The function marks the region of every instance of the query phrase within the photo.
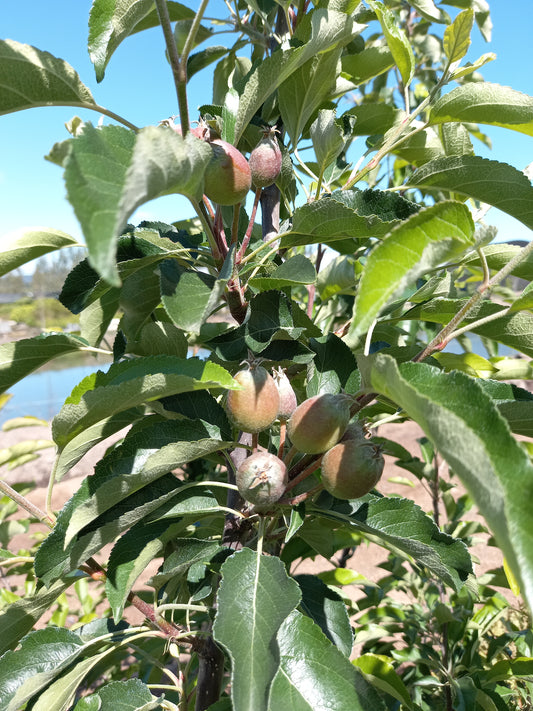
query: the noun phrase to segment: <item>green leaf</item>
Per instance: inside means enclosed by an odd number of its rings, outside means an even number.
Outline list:
[[[83,703],[85,699],[80,700],[76,706],[74,711],[155,711],[163,708],[160,701],[152,696],[149,688],[139,678],[132,678],[124,681],[112,681],[99,688],[95,694],[87,698],[87,704]],[[98,706],[90,701],[94,698],[98,699]]]
[[[73,666],[51,683],[39,696],[32,706],[32,711],[68,711],[85,677],[89,671],[104,659],[110,653],[110,649],[73,663]]]
[[[360,656],[353,662],[371,681],[373,685],[394,698],[409,709],[413,709],[413,704],[408,690],[398,674],[394,669],[392,659],[383,655],[368,653]]]
[[[281,116],[284,125],[290,138],[293,147],[297,146],[305,126],[315,111],[323,102],[335,87],[337,65],[343,48],[339,47],[331,51],[319,54],[311,58],[288,77],[281,85],[278,90],[278,98]]]
[[[348,74],[352,82],[357,85],[364,84],[376,77],[390,70],[394,65],[394,58],[392,53],[388,46],[371,46],[355,54],[347,54],[342,57],[342,72]],[[371,134],[383,132],[378,130],[369,132]],[[390,112],[394,107],[388,107],[385,111]],[[364,104],[356,108],[363,108]],[[351,109],[350,113],[356,110]]]
[[[17,382],[49,361],[61,355],[72,352],[90,349],[85,341],[77,336],[57,333],[47,333],[38,336],[0,345],[0,393],[5,392]]]
[[[368,0],[368,4],[375,12],[383,30],[384,35],[395,62],[400,72],[404,89],[408,87],[411,82],[414,75],[415,67],[415,60],[411,44],[405,33],[399,28],[394,14],[382,3]]]
[[[355,279],[356,269],[355,261],[351,256],[341,255],[330,261],[320,270],[317,280],[317,286],[321,300],[325,301],[339,294],[346,293],[354,293],[356,278]]]
[[[116,539],[116,537],[151,513],[163,506],[168,506],[177,494],[177,481],[174,475],[168,474],[154,481],[149,487],[145,487],[131,495],[121,503],[102,514],[91,527],[84,531],[65,548],[65,534],[70,518],[77,504],[89,496],[89,483],[84,479],[80,488],[60,512],[54,529],[43,542],[37,551],[34,562],[36,575],[47,585],[63,575],[68,571],[74,571],[91,556]]]
[[[429,128],[422,131],[418,132],[404,140],[393,152],[401,158],[415,166],[419,166],[444,155],[443,145],[441,139],[435,130]]]
[[[468,352],[459,354],[453,353],[444,353],[435,353],[431,356],[440,363],[448,373],[452,370],[458,370],[474,377],[490,377],[497,371],[497,367],[492,364],[488,360],[477,354]]]
[[[218,355],[225,360],[234,361],[240,361],[248,357],[248,348],[257,354],[265,353],[270,346],[281,342],[286,353],[281,357],[271,359],[276,360],[284,360],[290,357],[288,350],[292,340],[297,339],[309,328],[314,328],[310,321],[299,327],[295,322],[299,314],[298,306],[289,300],[282,292],[273,290],[257,294],[250,302],[248,320],[238,328],[229,330],[211,340],[209,345],[215,348]]]
[[[189,134],[185,139],[165,127],[148,126],[137,133],[118,126],[94,127],[87,123],[81,133],[73,140],[65,169],[65,179],[68,197],[81,224],[89,251],[90,263],[99,274],[112,285],[119,286],[120,282],[115,264],[116,242],[133,210],[147,201],[166,194],[179,193],[193,199],[202,198],[204,169],[211,158],[211,149],[206,143]]]
[[[18,599],[0,612],[0,626],[2,633],[0,640],[0,655],[16,646],[23,636],[29,632],[44,613],[48,611],[60,595],[74,583],[75,578],[58,580],[48,588],[40,586],[34,594]]]
[[[11,40],[0,40],[0,85],[2,89],[0,97],[0,115],[40,106],[60,106],[97,107],[90,91],[81,81],[76,71],[65,61],[33,47]]]
[[[106,580],[106,595],[112,610],[114,622],[120,622],[127,598],[136,580],[152,560],[161,554],[167,541],[175,538],[178,531],[182,524],[169,525],[168,521],[163,520],[147,524],[140,522],[119,539],[112,550],[108,562]]]
[[[246,78],[242,87],[237,87],[240,94],[240,102],[235,131],[235,142],[237,143],[246,127],[256,112],[269,96],[295,71],[315,56],[339,46],[343,46],[351,41],[353,35],[362,30],[364,26],[355,24],[347,14],[320,8],[313,11],[311,17],[311,36],[303,45],[295,48],[277,51],[258,64]]]
[[[266,711],[269,688],[278,666],[274,651],[275,638],[280,626],[300,600],[299,588],[287,574],[284,565],[278,558],[261,555],[250,549],[246,548],[237,552],[225,561],[221,568],[222,578],[217,598],[218,604],[213,630],[214,639],[228,651],[232,661],[231,689],[234,711]]]
[[[219,513],[223,510],[212,492],[210,487],[205,486],[200,483],[195,484],[191,483],[180,487],[178,492],[168,506],[156,511],[147,517],[148,522],[162,519],[166,519],[187,516],[193,516],[197,518],[205,514],[214,514]],[[225,488],[222,484],[220,488]]]
[[[318,626],[310,619],[295,611],[288,616],[281,626],[277,636],[280,658],[279,668],[273,680],[269,698],[268,711],[277,711],[283,708],[289,708],[293,711],[346,711],[385,711],[385,704],[360,672],[349,661],[324,635]]]
[[[450,64],[462,59],[466,55],[471,43],[470,37],[474,20],[474,11],[470,8],[458,14],[453,23],[444,31],[443,47]]]
[[[267,277],[253,277],[248,282],[250,286],[261,291],[265,291],[273,289],[280,289],[314,283],[317,275],[314,266],[310,260],[303,255],[300,254],[290,258],[279,266]]]
[[[89,55],[95,67],[96,77],[98,82],[102,81],[108,63],[113,53],[125,38],[137,32],[159,25],[159,17],[154,8],[154,0],[94,0],[91,9],[89,17],[89,32],[88,45]],[[195,11],[177,2],[166,2],[171,22],[194,17]]]
[[[217,279],[211,275],[180,266],[176,260],[165,260],[160,267],[161,298],[164,308],[176,326],[183,330],[198,333],[201,327],[213,310],[220,302],[220,298],[231,275],[233,263],[233,256],[227,260]]]
[[[488,52],[490,53],[485,53],[472,63],[468,62],[463,66],[459,67],[452,72],[451,77],[454,81],[467,76],[481,69],[487,63],[496,59],[497,55],[494,53]]]
[[[411,0],[411,5],[416,9],[418,13],[431,22],[434,22],[446,24],[450,22],[450,19],[446,12],[441,9],[436,7],[433,0]]]
[[[239,93],[231,86],[226,93],[224,100],[224,104],[222,108],[222,116],[223,124],[222,139],[233,145],[235,140],[235,129],[239,108]]]
[[[17,268],[43,255],[62,248],[74,246],[80,246],[76,240],[63,232],[49,228],[18,231],[7,235],[3,239],[4,243],[0,252],[0,277]]]
[[[0,696],[5,711],[16,711],[48,684],[63,670],[79,657],[83,650],[84,644],[79,635],[66,629],[50,627],[32,632],[24,638],[16,651],[8,651],[1,657],[0,672]]]
[[[178,577],[182,575],[194,565],[210,561],[217,553],[224,550],[223,546],[215,542],[201,539],[191,538],[174,539],[175,549],[164,561],[157,574],[155,574],[149,581],[157,590],[170,580]],[[162,523],[168,526],[168,522],[164,521]]]
[[[0,466],[9,465],[24,455],[32,454],[43,449],[49,448],[54,446],[53,442],[49,440],[24,440],[4,449],[0,449]]]
[[[161,355],[140,358],[111,365],[106,374],[100,371],[85,378],[73,391],[53,421],[52,426],[53,437],[60,450],[87,428],[124,410],[173,394],[201,389],[225,389],[235,387],[233,379],[227,371],[217,364],[197,358],[184,359]]]
[[[201,420],[174,421],[161,421],[156,417],[153,424],[145,423],[138,429],[130,430],[122,445],[98,463],[96,472],[101,468],[106,470],[106,477],[102,479],[95,477],[90,478],[89,496],[74,509],[65,533],[65,541],[67,545],[81,530],[103,513],[116,505],[138,490],[150,484],[159,478],[191,461],[211,454],[230,445],[212,436],[205,424]]]
[[[398,367],[390,356],[377,355],[372,370],[371,385],[376,391],[391,399],[419,424],[440,453],[464,483],[493,532],[513,573],[520,582],[526,600],[531,607],[533,600],[533,530],[530,513],[530,503],[533,492],[533,468],[525,451],[511,435],[508,425],[477,381],[459,372],[445,374],[426,364],[406,363]]]
[[[502,312],[502,316],[495,320],[472,328],[472,332],[496,341],[527,355],[533,356],[533,315],[527,312],[518,312],[507,315],[505,306],[489,301],[483,301],[472,309],[462,323],[463,326],[482,318]],[[408,319],[419,319],[444,324],[448,323],[466,301],[465,299],[434,299],[424,304],[419,305],[405,315]]]
[[[318,165],[318,170],[320,175],[337,157],[341,151],[344,145],[344,141],[342,129],[335,121],[335,111],[331,110],[319,110],[317,119],[312,124],[310,128],[310,133]]]
[[[528,391],[509,383],[496,382],[492,380],[484,380],[479,382],[484,391],[490,396],[497,406],[499,411],[506,419],[512,431],[516,434],[528,437],[533,437],[533,395]]]
[[[397,195],[376,190],[354,191],[338,191],[317,201],[303,205],[295,210],[291,230],[281,234],[281,248],[317,243],[332,244],[339,240],[352,239],[367,239],[371,237],[379,238],[385,235],[397,221],[402,220],[418,211],[417,205]]]
[[[474,224],[468,208],[461,203],[445,201],[424,209],[409,218],[393,229],[371,252],[360,281],[354,306],[354,318],[345,341],[352,347],[357,343],[361,335],[365,333],[386,305],[408,285],[429,270],[464,251],[468,244],[473,244]]]
[[[294,577],[302,592],[301,610],[317,624],[328,639],[348,658],[352,652],[353,640],[353,633],[345,604],[340,596],[314,575],[301,575]]]
[[[85,429],[67,443],[58,454],[55,466],[55,481],[59,482],[85,454],[97,444],[143,417],[145,413],[143,407],[126,409]]]
[[[357,365],[353,354],[346,344],[334,332],[318,338],[310,338],[309,347],[316,355],[309,367],[307,381],[307,397],[325,393],[339,393],[342,389],[346,389],[350,380],[357,369]]]
[[[354,529],[375,539],[378,538],[383,546],[402,552],[430,570],[454,589],[459,590],[467,577],[472,571],[472,564],[468,550],[463,542],[441,531],[430,517],[410,499],[380,497],[369,493],[365,498],[351,501],[341,501],[324,494],[318,500],[309,510],[322,518],[351,524]]]
[[[229,53],[228,47],[220,46],[211,46],[189,56],[187,63],[187,80],[189,81],[194,75],[214,62],[217,61]]]
[[[473,145],[468,131],[464,125],[459,123],[445,123],[440,125],[439,129],[439,133],[445,155],[474,155],[474,150]]]
[[[477,123],[502,127],[533,136],[533,97],[508,87],[486,82],[468,82],[463,85],[455,88],[436,101],[431,110],[429,121],[431,125],[449,122],[456,122]]]
[[[509,244],[505,243],[491,244],[483,247],[483,253],[488,265],[490,269],[498,271],[521,252],[523,248],[517,245]],[[512,275],[529,281],[533,281],[533,254],[528,254],[525,258],[518,262],[512,272]],[[480,267],[481,265],[478,253],[472,251],[463,261],[465,265]]]
[[[509,311],[512,313],[522,310],[533,310],[533,284],[528,284],[521,294],[515,300],[512,304]]]
[[[353,108],[342,114],[341,118],[346,115],[355,117],[356,121],[351,134],[355,136],[364,135],[371,135],[384,134],[394,125],[398,123],[406,115],[401,111],[388,104],[362,104]]]

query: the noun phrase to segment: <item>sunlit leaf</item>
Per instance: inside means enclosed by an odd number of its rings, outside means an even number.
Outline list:
[[[533,136],[533,97],[508,87],[486,82],[467,82],[461,86],[457,87],[437,100],[432,106],[429,120],[432,125],[453,121],[498,126]]]
[[[204,170],[212,155],[209,145],[190,134],[184,139],[168,128],[149,126],[136,133],[120,126],[105,126],[98,129],[87,123],[81,134],[73,140],[65,168],[65,179],[68,196],[82,227],[88,248],[90,263],[99,274],[113,286],[120,285],[115,259],[117,240],[134,210],[145,202],[165,194],[179,193],[193,199],[202,198]]]
[[[269,698],[268,711],[276,711],[282,708],[289,708],[293,711],[318,711],[322,709],[350,709],[350,711],[385,711],[385,704],[360,671],[353,666],[349,661],[324,635],[318,626],[310,619],[295,611],[281,625],[277,638],[280,657],[279,668],[273,680]]]
[[[38,336],[0,345],[0,393],[5,392],[17,382],[49,361],[63,354],[83,350],[90,350],[86,341],[74,335],[54,333],[48,333]]]
[[[87,428],[115,414],[144,403],[177,393],[212,388],[219,389],[235,387],[233,379],[227,371],[218,365],[195,358],[184,359],[161,355],[137,359],[111,365],[106,373],[99,371],[85,378],[73,391],[52,423],[53,437],[60,450]]]
[[[470,46],[471,42],[470,35],[472,30],[474,19],[474,10],[468,9],[458,15],[450,26],[446,28],[444,34],[443,45],[444,51],[450,63],[456,62],[465,56]]]
[[[383,3],[372,0],[368,0],[368,4],[375,12],[383,30],[387,43],[402,77],[403,88],[407,88],[413,79],[415,68],[415,61],[413,52],[410,41],[404,32],[398,25],[394,14]]]
[[[533,494],[533,468],[525,451],[512,436],[506,422],[477,380],[459,372],[445,374],[426,364],[404,363],[399,367],[390,356],[377,355],[372,370],[371,385],[376,391],[391,399],[419,424],[444,458],[464,483],[490,527],[514,574],[520,582],[526,600],[530,606],[533,601],[533,526],[530,514],[530,501]]]
[[[34,228],[19,230],[4,237],[0,255],[0,277],[17,268],[43,255],[62,248],[74,246],[80,246],[76,240],[63,232],[49,228]]]
[[[289,76],[310,59],[337,46],[343,46],[349,42],[355,33],[362,30],[364,26],[355,24],[347,14],[321,8],[313,11],[311,18],[311,35],[308,41],[300,47],[277,51],[260,63],[246,79],[240,92],[240,101],[239,112],[235,129],[235,141],[237,142],[242,133],[257,110],[264,102]]]
[[[417,278],[432,268],[464,250],[469,243],[473,244],[474,224],[468,208],[459,202],[442,202],[422,210],[393,229],[386,238],[375,247],[370,254],[359,285],[354,306],[354,318],[346,339],[349,345],[354,345],[388,303],[409,284],[415,282]]]
[[[39,49],[11,40],[0,40],[0,115],[36,107],[51,106],[97,107],[90,91],[81,81],[77,73],[67,62]]]
[[[234,711],[266,711],[268,702],[268,691],[277,669],[277,661],[274,651],[275,638],[280,626],[300,600],[299,588],[288,575],[283,564],[278,558],[262,555],[245,547],[226,560],[222,567],[222,580],[217,597],[218,607],[213,630],[215,640],[225,648],[230,656],[232,664],[231,691]]]
[[[98,82],[102,81],[108,62],[119,45],[129,36],[137,32],[159,25],[159,17],[155,9],[153,0],[93,0],[89,18],[89,32],[88,45],[89,55],[95,67],[96,77]],[[194,17],[195,11],[177,2],[166,1],[171,22]]]
[[[527,226],[533,229],[533,187],[527,177],[517,169],[507,164],[474,156],[451,156],[434,160],[415,171],[409,180],[409,186],[437,190],[448,190],[470,197],[493,206],[523,222]]]

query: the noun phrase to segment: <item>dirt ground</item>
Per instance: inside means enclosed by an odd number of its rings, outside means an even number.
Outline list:
[[[397,467],[392,459],[387,456],[386,467],[378,489],[384,495],[395,494],[410,497],[427,513],[432,513],[432,500],[429,492],[411,473]],[[37,485],[28,497],[39,508],[44,509],[49,475],[54,461],[54,448],[42,450],[39,458],[11,471],[0,471],[0,475],[9,483],[27,481],[34,481]],[[59,510],[78,488],[83,478],[93,472],[95,464],[103,455],[111,442],[107,440],[90,451],[54,489],[52,501],[54,510]],[[358,547],[348,566],[367,578],[376,581],[385,573],[378,567],[387,557],[386,551],[378,545],[370,544]],[[420,453],[417,438],[423,436],[421,431],[415,423],[387,424],[380,428],[379,435],[400,441],[403,446],[416,456]],[[52,439],[47,427],[28,427],[0,433],[0,450],[26,439]],[[482,544],[471,550],[477,563],[474,570],[479,575],[502,564],[502,556],[498,549]],[[298,566],[298,573],[315,573],[331,566],[328,562],[317,557],[316,561],[306,560]],[[137,584],[136,588],[156,572],[160,561],[153,561]],[[142,620],[136,610],[129,608],[125,616],[131,624],[140,624]],[[12,540],[12,551],[28,543],[20,536]],[[391,481],[393,477],[402,477],[412,482],[413,487]],[[100,556],[94,556],[103,563],[109,551],[104,550]],[[355,588],[352,592],[357,599],[359,590]],[[476,514],[469,511],[469,519],[475,518]],[[510,595],[509,591],[501,589],[502,594]],[[445,467],[440,475],[447,476]]]

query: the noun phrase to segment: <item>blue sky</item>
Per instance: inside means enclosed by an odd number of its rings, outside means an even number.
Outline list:
[[[138,126],[158,123],[162,119],[177,113],[176,98],[169,67],[164,56],[162,36],[159,28],[136,35],[123,43],[112,58],[102,83],[98,85],[86,49],[88,15],[92,0],[26,0],[20,3],[3,1],[0,5],[0,36],[31,44],[64,59],[74,66],[98,103],[124,116]],[[74,214],[66,199],[61,169],[43,159],[54,143],[68,137],[63,124],[77,114],[86,120],[97,121],[99,116],[93,112],[60,107],[36,109],[0,116],[0,248],[6,235],[19,228],[38,225],[60,229],[81,240],[82,236]],[[487,81],[506,84],[533,96],[533,76],[530,53],[533,30],[533,0],[489,0],[494,24],[493,39],[490,44],[485,43],[476,28],[467,60],[473,61],[487,51],[494,51],[498,58],[483,68],[483,73]],[[476,141],[475,149],[478,154],[509,163],[520,169],[533,162],[533,138],[507,130],[485,127],[493,142],[492,152]],[[185,203],[180,197],[170,196],[144,205],[134,219],[153,218],[171,221],[187,216],[181,212]],[[485,220],[499,227],[499,239],[530,239],[532,233],[518,222],[492,209]],[[195,107],[211,100],[211,75],[208,69],[193,78],[190,94],[191,119],[195,117]],[[211,0],[207,14],[226,13],[222,0]],[[222,35],[220,45],[231,39],[226,35]],[[455,9],[446,7],[454,15]]]

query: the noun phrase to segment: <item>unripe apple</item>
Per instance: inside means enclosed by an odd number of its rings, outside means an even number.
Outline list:
[[[242,153],[229,143],[219,138],[208,142],[212,149],[212,158],[206,169],[204,177],[204,192],[207,197],[219,205],[234,205],[243,201],[251,187],[251,174],[248,162]]]
[[[322,481],[326,490],[335,497],[341,499],[355,499],[363,496],[372,490],[380,479],[384,466],[384,459],[379,448],[369,441],[363,442],[352,439],[338,443],[323,456],[321,467],[322,473]]]
[[[258,144],[252,151],[250,155],[249,162],[253,184],[255,188],[262,188],[273,184],[280,174],[282,162],[282,155],[275,134],[275,129],[269,128],[264,132],[264,136]]]
[[[242,386],[242,389],[228,391],[226,403],[227,414],[235,426],[246,432],[257,433],[268,427],[277,418],[279,407],[279,392],[272,376],[261,366],[256,365],[238,372],[233,378]]]
[[[239,492],[244,499],[258,508],[268,507],[280,499],[288,483],[287,469],[283,461],[273,454],[266,452],[256,452],[242,462],[236,473],[236,482]]]
[[[286,374],[281,367],[273,371],[273,377],[279,392],[280,400],[278,415],[278,419],[283,422],[289,419],[289,418],[297,407],[297,401],[295,393]]]
[[[310,397],[298,406],[287,423],[287,433],[292,443],[297,450],[310,454],[318,454],[326,451],[337,443],[345,431],[350,418],[350,404],[352,400],[349,396],[338,394],[325,394]]]
[[[366,434],[365,427],[361,423],[357,421],[349,424],[340,440],[342,442],[350,440],[356,440],[361,443],[364,443],[370,441],[366,438]]]

